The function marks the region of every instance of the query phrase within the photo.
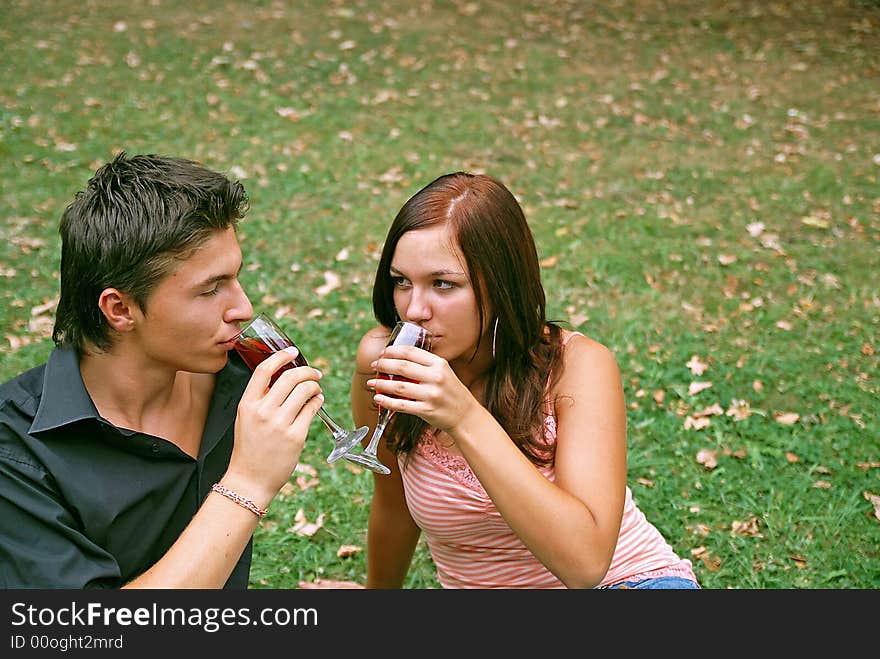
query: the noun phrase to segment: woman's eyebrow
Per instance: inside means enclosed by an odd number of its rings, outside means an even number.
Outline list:
[[[430,276],[445,276],[450,275],[467,276],[464,272],[445,269],[441,269],[429,273]],[[393,266],[389,266],[389,270],[392,274],[404,276],[406,275]]]

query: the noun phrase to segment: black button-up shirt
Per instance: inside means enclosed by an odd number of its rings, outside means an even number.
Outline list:
[[[100,416],[82,381],[77,354],[72,348],[55,348],[46,363],[0,385],[0,588],[119,588],[145,571],[165,554],[191,520],[216,481],[225,473],[232,450],[234,423],[238,402],[251,374],[234,352],[216,380],[196,460],[165,439],[116,427]],[[247,588],[252,549],[251,540],[226,583],[227,588]]]

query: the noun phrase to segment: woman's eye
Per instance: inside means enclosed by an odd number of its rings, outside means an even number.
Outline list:
[[[392,276],[391,278],[392,284],[396,287],[403,287],[409,285],[409,281],[405,277],[397,276]]]
[[[436,288],[443,290],[454,288],[455,284],[451,282],[444,280],[436,280],[434,284]]]

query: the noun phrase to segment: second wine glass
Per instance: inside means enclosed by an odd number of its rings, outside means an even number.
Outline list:
[[[390,469],[377,458],[377,447],[388,423],[394,414],[394,410],[379,407],[377,424],[368,446],[361,453],[345,453],[345,459],[363,466],[372,471],[385,475],[390,474]],[[432,336],[429,332],[417,324],[406,321],[398,321],[389,338],[386,347],[406,345],[418,347],[427,351],[431,351]],[[395,380],[407,380],[405,377],[378,372],[378,379]]]
[[[293,341],[264,313],[260,313],[236,338],[235,349],[251,370],[273,353],[289,347],[296,347]],[[369,427],[363,426],[354,430],[346,430],[330,417],[322,406],[317,413],[335,440],[335,446],[327,458],[327,463],[332,463],[339,459],[365,437]],[[293,362],[285,365],[272,377],[270,385],[279,377],[282,371],[290,368],[309,365],[301,350]]]

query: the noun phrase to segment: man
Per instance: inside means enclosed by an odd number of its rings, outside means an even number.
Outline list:
[[[189,160],[148,155],[129,157],[122,153],[98,170],[61,216],[61,292],[53,335],[56,346],[47,362],[0,385],[0,586],[7,588],[179,588],[247,588],[254,529],[269,503],[294,470],[314,416],[321,403],[319,372],[307,366],[288,370],[269,388],[272,374],[296,355],[278,352],[250,373],[232,349],[232,340],[254,311],[237,278],[243,263],[235,229],[249,207],[243,185]]]

